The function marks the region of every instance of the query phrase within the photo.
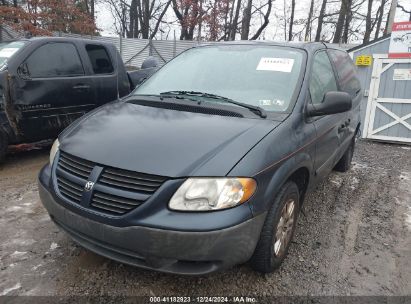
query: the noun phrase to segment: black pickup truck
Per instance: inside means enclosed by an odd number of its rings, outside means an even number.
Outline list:
[[[94,40],[52,37],[42,37],[0,43],[0,161],[4,158],[9,144],[33,142],[45,139],[55,138],[62,130],[75,120],[87,112],[97,107],[127,95],[145,78],[156,69],[152,67],[142,70],[127,72],[121,57],[114,45]]]

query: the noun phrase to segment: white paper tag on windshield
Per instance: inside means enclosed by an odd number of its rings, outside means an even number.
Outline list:
[[[288,58],[278,58],[262,57],[257,67],[257,70],[264,71],[272,71],[285,72],[290,73],[292,70],[294,62],[294,59]]]
[[[14,53],[18,51],[18,48],[5,48],[1,50],[0,51],[0,57],[5,58],[10,58]]]

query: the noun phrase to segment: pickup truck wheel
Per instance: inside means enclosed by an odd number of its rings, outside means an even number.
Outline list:
[[[335,164],[334,170],[340,172],[347,172],[351,167],[352,160],[355,147],[355,139],[353,139],[350,145],[345,152],[342,157],[336,165]]]
[[[8,140],[6,135],[1,129],[0,132],[0,163],[2,163],[4,161],[5,157],[8,147]]]
[[[274,202],[267,215],[260,237],[253,255],[250,261],[251,267],[258,272],[267,273],[271,273],[281,265],[287,254],[295,229],[299,211],[300,204],[299,197],[299,190],[297,186],[294,182],[290,181],[283,185],[275,198]]]

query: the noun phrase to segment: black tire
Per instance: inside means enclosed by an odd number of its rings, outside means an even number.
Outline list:
[[[355,139],[353,138],[350,145],[345,152],[342,157],[335,166],[334,169],[335,171],[342,172],[346,172],[351,168],[352,160],[355,148]]]
[[[282,263],[286,256],[293,237],[297,221],[300,206],[299,195],[299,190],[296,184],[293,181],[289,181],[282,186],[275,198],[272,206],[268,212],[260,237],[253,255],[250,260],[251,267],[255,270],[262,273],[270,273],[277,269]],[[275,246],[278,243],[276,235],[286,233],[277,231],[280,221],[283,217],[283,212],[286,205],[291,200],[295,201],[294,210],[292,215],[293,223],[290,231],[286,231],[289,239],[281,250],[276,255]]]
[[[0,162],[1,164],[4,160],[7,152],[8,146],[8,139],[5,133],[0,129]]]

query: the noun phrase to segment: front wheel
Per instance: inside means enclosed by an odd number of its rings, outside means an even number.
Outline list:
[[[254,253],[250,261],[252,268],[258,272],[267,273],[271,273],[281,265],[287,254],[295,229],[299,211],[300,204],[299,195],[299,190],[297,186],[294,182],[290,181],[283,185],[274,200],[274,202],[268,213],[258,242]]]

